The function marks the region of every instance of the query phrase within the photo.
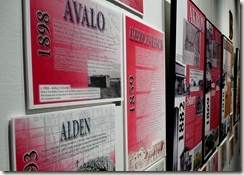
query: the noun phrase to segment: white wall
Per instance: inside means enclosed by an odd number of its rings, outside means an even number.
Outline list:
[[[0,53],[1,53],[0,58],[1,62],[0,67],[0,149],[0,170],[10,170],[9,155],[9,151],[8,124],[10,117],[17,115],[25,114],[24,82],[23,65],[23,49],[22,30],[21,1],[17,0],[1,0],[0,5],[1,22],[0,29],[0,44],[1,42]]]

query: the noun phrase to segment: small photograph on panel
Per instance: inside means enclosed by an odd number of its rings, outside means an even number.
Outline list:
[[[190,91],[192,92],[196,91],[203,90],[203,71],[194,69],[190,69]]]
[[[180,156],[180,171],[190,171],[192,166],[192,155],[190,155],[190,149],[187,147],[185,147],[181,155]]]
[[[175,71],[176,75],[175,84],[175,96],[186,96],[190,94],[190,85],[187,85],[186,83],[185,70],[185,66],[182,65],[176,62],[175,65]]]
[[[200,34],[201,30],[200,30],[192,24],[188,22],[184,19],[184,27],[183,50],[183,63],[185,64],[199,67],[200,65]]]
[[[151,147],[147,147],[144,143],[141,142],[141,144],[136,152],[130,152],[129,155],[129,171],[141,171],[144,167],[149,165],[154,161],[158,159],[164,155],[166,150],[165,143],[165,141],[163,140],[156,140],[152,143]]]
[[[213,67],[220,67],[220,46],[217,42],[213,42],[213,56],[211,62]]]
[[[206,65],[206,70],[205,68],[206,72],[206,86],[205,84],[206,88],[205,90],[206,92],[206,93],[210,91],[211,91],[212,85],[212,66],[211,62],[207,62]]]
[[[227,120],[226,127],[226,132],[227,134],[230,130],[230,117],[227,117],[226,122]]]
[[[219,91],[221,87],[221,75],[219,75],[215,83],[216,87],[216,91]]]
[[[214,131],[214,136],[215,146],[217,146],[216,143],[218,144],[219,136],[219,127],[217,127]]]
[[[220,128],[220,139],[223,140],[227,134],[226,130],[227,132],[226,127],[227,129],[227,120],[223,120],[225,121],[222,121]]]
[[[205,135],[205,137],[204,141],[205,143],[204,142],[205,145],[205,157],[214,147],[214,131],[212,131],[209,135]]]
[[[116,98],[121,97],[121,79],[119,75],[117,76],[105,75],[97,74],[99,75],[93,75],[89,76],[89,87],[97,87],[101,89],[100,94],[101,92],[101,98],[103,99],[112,98]],[[113,75],[116,75],[116,72],[114,72]]]
[[[101,156],[103,157],[98,157],[94,159],[92,159],[85,163],[79,167],[78,166],[78,162],[79,164],[78,160],[76,161],[77,167],[77,171],[115,171],[115,165],[112,160],[109,157],[105,156]]]
[[[203,97],[201,96],[196,96],[196,117],[202,116],[203,114]]]
[[[221,77],[221,89],[224,89],[226,82],[226,72],[223,71]]]
[[[211,64],[211,60],[213,57],[213,40],[212,42],[213,34],[213,29],[212,25],[208,22],[206,24],[207,29],[206,32],[206,58],[207,62],[210,62]]]
[[[195,171],[201,166],[202,160],[202,144],[200,144],[195,148],[194,152],[193,165],[193,170]]]

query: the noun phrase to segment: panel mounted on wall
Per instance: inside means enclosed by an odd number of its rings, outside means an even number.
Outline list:
[[[120,13],[92,1],[84,0],[68,1],[60,0],[41,1],[29,0],[25,0],[25,25],[27,68],[27,78],[28,84],[27,95],[29,109],[80,104],[86,104],[103,102],[120,101],[122,92],[121,91],[122,77],[121,73],[122,67],[122,17]]]
[[[143,0],[109,0],[107,1],[112,1],[113,3],[113,1],[118,3],[125,7],[130,9],[131,10],[132,10],[141,15],[143,14],[144,10]]]
[[[208,167],[209,167],[208,171],[214,172],[213,171],[215,172],[218,171],[218,165],[219,167],[218,158],[218,150],[216,150],[211,156],[208,161]]]
[[[128,16],[124,16],[125,30],[125,73],[126,71],[125,80],[125,97],[126,131],[126,170],[131,171],[140,171],[144,170],[166,155],[166,140],[165,131],[166,133],[165,124],[166,121],[165,116],[165,39],[164,33]]]
[[[205,16],[192,1],[188,0],[177,1],[176,10],[176,42],[172,43],[175,48],[175,85],[174,120],[174,133],[173,138],[174,142],[173,161],[172,171],[187,171],[198,170],[202,163],[202,138],[204,103],[204,69],[205,47]]]
[[[229,154],[229,164],[230,164],[234,156],[235,148],[234,139],[234,135],[232,135],[229,139],[229,143],[228,141],[229,147],[228,145],[229,152],[228,150]]]
[[[115,171],[115,104],[101,106],[63,111],[38,114],[26,116],[16,117],[11,120],[12,150],[12,154],[13,170],[16,171],[95,171]]]
[[[205,82],[204,80],[205,88],[205,105],[204,128],[204,139],[203,137],[204,149],[203,151],[204,155],[205,160],[208,156],[219,143],[219,137],[221,109],[221,78],[222,52],[221,54],[222,48],[222,35],[220,31],[208,20],[206,22],[206,38],[205,43],[206,41],[205,67]]]
[[[239,121],[240,117],[240,100],[241,102],[240,93],[240,83],[241,85],[240,79],[241,81],[240,76],[241,73],[240,68],[240,49],[238,48],[236,48],[235,63],[235,74],[234,79],[235,83],[234,87],[235,91],[235,96],[234,94],[235,100],[235,108],[234,113],[235,111],[234,118],[234,123],[237,123]]]
[[[235,94],[233,94],[232,81],[233,77],[232,73],[233,63],[233,45],[231,41],[226,38],[228,37],[223,36],[223,47],[222,52],[223,56],[222,71],[222,82],[221,89],[222,87],[221,102],[221,118],[220,137],[220,141],[222,141],[232,129],[233,111],[232,113],[233,107],[233,100],[232,96]]]
[[[234,133],[235,145],[238,143],[239,139],[239,122],[237,122],[234,126]]]
[[[219,166],[219,171],[223,171],[223,170],[227,164],[227,160],[228,162],[227,157],[228,152],[227,145],[227,138],[225,138],[221,143],[219,146],[219,164],[218,168]]]

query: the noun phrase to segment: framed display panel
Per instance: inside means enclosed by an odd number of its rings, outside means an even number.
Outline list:
[[[115,171],[115,104],[110,105],[102,105],[97,107],[93,107],[71,110],[47,113],[37,114],[26,116],[16,117],[11,119],[12,151],[12,166],[14,171],[84,171]]]
[[[132,10],[137,13],[141,15],[143,15],[144,11],[144,5],[143,0],[107,0],[109,1],[113,1],[118,3],[125,7],[130,9],[131,10]]]
[[[172,171],[189,171],[198,170],[202,163],[202,144],[203,124],[204,102],[204,70],[205,48],[205,16],[191,0],[182,0],[177,2],[176,7],[176,40],[172,47],[175,47],[175,89],[174,112],[173,156],[173,164]]]
[[[208,171],[215,172],[213,171],[218,171],[219,168],[217,167],[219,166],[218,159],[218,150],[216,150],[211,156],[208,161],[208,167],[209,167]]]
[[[229,40],[223,34],[223,47],[222,52],[223,56],[222,71],[222,77],[221,94],[222,92],[221,99],[221,118],[220,137],[220,141],[222,141],[232,129],[233,121],[233,95],[233,90],[232,86],[233,82],[232,83],[233,75],[232,71],[233,67],[233,45],[231,41]]]
[[[240,78],[241,73],[240,68],[240,51],[237,47],[236,49],[235,60],[235,78],[234,76],[235,82],[235,88],[234,86],[235,92],[235,108],[234,123],[237,123],[240,118],[240,100],[241,102],[240,93],[240,83],[241,85]]]
[[[228,152],[227,145],[227,138],[226,138],[220,143],[219,148],[219,165],[218,167],[219,171],[223,171],[223,170],[227,164],[227,160],[228,162],[227,157]]]
[[[74,1],[70,0],[65,1],[55,0],[44,1],[24,0],[25,24],[25,45],[26,51],[27,99],[29,109],[82,104],[86,104],[103,102],[120,101],[122,96],[121,87],[123,82],[121,73],[122,67],[122,14],[118,12],[89,0],[78,0]]]
[[[124,16],[125,38],[125,109],[126,131],[126,170],[131,171],[140,171],[144,170],[162,158],[166,155],[166,140],[165,131],[166,133],[165,124],[166,121],[165,114],[165,37],[163,32],[149,26],[141,21],[135,19],[128,16]]]
[[[235,146],[237,142],[238,144],[239,138],[239,122],[237,122],[234,126],[234,134]]]
[[[206,20],[206,37],[205,44],[206,42],[205,53],[205,78],[204,82],[205,88],[205,103],[204,126],[204,136],[203,140],[204,146],[204,159],[206,159],[212,151],[219,143],[219,136],[221,109],[221,78],[222,52],[221,54],[222,48],[222,35],[220,31],[208,20]]]
[[[234,135],[232,135],[229,139],[229,144],[228,142],[229,146],[228,149],[229,147],[229,152],[228,150],[229,154],[229,163],[230,165],[232,158],[233,160],[235,150]]]

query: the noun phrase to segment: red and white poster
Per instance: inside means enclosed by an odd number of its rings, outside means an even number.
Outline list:
[[[37,114],[26,116],[16,117],[11,120],[12,150],[13,171],[46,171],[50,172],[57,171],[115,171],[115,104],[101,106],[63,111],[49,113]]]
[[[135,10],[140,13],[143,14],[144,11],[143,6],[143,0],[114,0],[128,7],[133,10]]]
[[[122,18],[121,14],[113,10],[104,7],[89,0],[44,0],[40,1],[32,0],[25,0],[25,22],[27,58],[28,104],[30,109],[65,105],[93,103],[113,101],[121,99],[121,90],[122,34]]]
[[[211,152],[219,143],[219,124],[221,113],[220,115],[221,99],[221,74],[222,56],[221,52],[222,46],[222,36],[219,30],[207,20],[206,23],[206,40],[205,71],[205,78],[206,76],[205,83],[205,122],[204,147],[204,157],[206,158]]]
[[[225,37],[223,37],[223,55],[222,74],[222,89],[221,116],[221,121],[220,136],[220,140],[222,140],[225,138],[229,131],[232,131],[233,109],[233,95],[232,82],[233,70],[232,72],[233,64],[232,66],[233,60],[233,45],[231,41],[230,41]]]
[[[140,171],[144,170],[157,161],[166,155],[166,146],[165,123],[166,121],[165,114],[165,38],[164,33],[125,15],[125,47],[126,49],[125,54],[126,58],[125,62],[126,76],[125,86],[126,91],[125,100],[127,127],[127,151],[126,155],[127,169],[129,171]]]
[[[203,89],[204,91],[204,64],[205,42],[205,15],[194,5],[192,1],[188,0],[182,1],[177,1],[176,43],[175,72],[175,102],[174,106],[175,122],[174,136],[173,171],[187,171],[198,170],[202,164],[202,129],[203,121],[202,123],[204,106],[203,102],[204,98]]]

